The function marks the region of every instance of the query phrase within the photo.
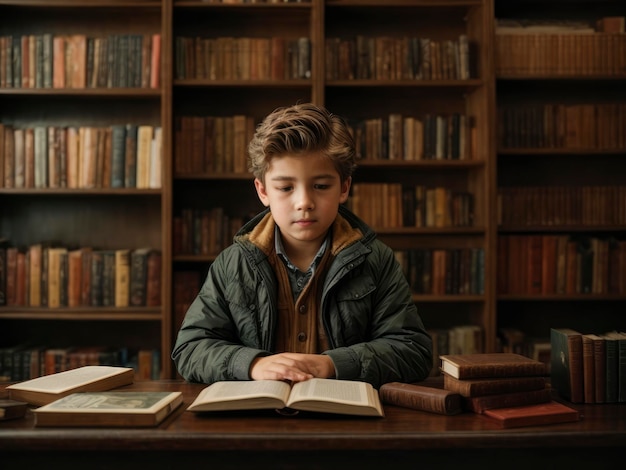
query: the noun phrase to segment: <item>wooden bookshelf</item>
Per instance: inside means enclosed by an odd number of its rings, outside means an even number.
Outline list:
[[[164,132],[171,104],[167,56],[159,47],[170,42],[165,1],[104,1],[50,1],[0,1],[0,35],[3,47],[0,95],[0,119],[3,135],[29,147],[27,133],[32,131],[35,148],[31,154],[14,155],[11,165],[4,146],[2,180],[0,184],[0,231],[8,246],[17,247],[27,261],[28,272],[17,275],[21,288],[30,292],[31,271],[45,273],[36,259],[30,248],[41,243],[73,249],[83,246],[98,250],[137,250],[147,246],[163,256],[156,264],[154,304],[133,305],[128,279],[118,287],[107,282],[107,296],[127,293],[100,303],[88,296],[72,306],[61,296],[60,305],[53,307],[41,297],[22,297],[0,306],[0,349],[21,344],[30,348],[77,350],[88,346],[121,350],[118,361],[136,365],[140,351],[155,351],[154,376],[168,377],[172,374],[168,353],[171,324],[169,276],[170,254],[170,226],[169,129]],[[122,167],[133,180],[114,182],[111,174],[113,163],[112,127],[143,126],[151,133],[147,146],[133,146],[142,165],[153,157],[154,179],[143,184],[145,173]],[[85,268],[73,273],[60,270],[75,281],[92,265],[85,257]],[[163,138],[162,145],[152,141],[158,131]],[[43,134],[45,148],[37,141],[37,132]],[[105,55],[105,42],[110,52],[117,48],[117,54]],[[80,286],[92,294],[96,280],[93,285]],[[69,165],[80,174],[72,178]],[[23,167],[32,160],[34,171]],[[53,173],[53,167],[61,170],[63,177]],[[115,149],[125,157],[125,147]],[[140,287],[145,291],[147,283],[144,278]],[[164,151],[153,154],[151,146]],[[38,172],[29,180],[28,173]]]
[[[609,1],[592,2],[583,0],[541,2],[495,1],[495,66],[496,74],[497,208],[495,212],[498,228],[496,331],[518,330],[528,342],[550,338],[550,327],[568,327],[598,334],[626,328],[623,315],[624,295],[621,279],[625,261],[619,246],[624,234],[625,174],[623,124],[626,102],[623,85],[626,74],[625,49],[626,35],[613,29],[626,15],[623,2]],[[524,351],[524,345],[508,345]],[[606,31],[601,24],[613,24]],[[569,244],[569,255],[564,247]]]

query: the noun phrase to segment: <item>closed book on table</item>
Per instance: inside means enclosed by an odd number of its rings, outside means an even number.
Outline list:
[[[514,353],[475,353],[473,354],[460,354],[444,355],[440,356],[442,372],[459,379],[483,378],[506,377],[535,376],[546,375],[545,363]]]
[[[551,392],[549,388],[545,388],[540,390],[517,392],[513,392],[475,397],[463,397],[463,407],[469,411],[477,413],[482,413],[487,410],[493,409],[544,403],[551,401]]]
[[[144,392],[122,391],[104,391],[102,392],[86,392],[74,393],[34,410],[35,420],[35,426],[94,427],[102,426],[111,427],[142,427],[157,426],[178,407],[183,403],[183,397],[181,392]]]
[[[546,378],[542,376],[516,377],[490,378],[460,380],[444,373],[444,389],[458,393],[464,397],[473,397],[505,393],[538,390],[546,389]]]
[[[461,401],[461,397],[459,394],[446,390],[438,388],[406,383],[394,382],[382,384],[379,390],[380,399],[384,403],[445,415],[454,415],[462,412]]]
[[[483,414],[492,418],[504,428],[552,424],[578,421],[580,416],[578,411],[555,401],[551,401],[547,403],[531,405],[502,408],[487,410]]]

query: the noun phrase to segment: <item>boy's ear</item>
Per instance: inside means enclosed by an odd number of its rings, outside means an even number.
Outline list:
[[[347,200],[349,196],[352,178],[353,177],[348,177],[343,183],[342,181],[340,199],[340,203],[345,203]]]
[[[255,177],[254,182],[256,191],[259,198],[265,207],[269,207],[269,201],[265,187],[262,181]]]

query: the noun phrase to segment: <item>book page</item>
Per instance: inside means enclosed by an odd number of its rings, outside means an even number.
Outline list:
[[[192,411],[205,411],[222,409],[234,409],[283,407],[289,395],[291,385],[282,381],[261,380],[257,381],[227,381],[217,382],[202,390],[194,402],[187,408]]]
[[[79,385],[95,382],[104,378],[115,376],[129,370],[128,368],[109,366],[85,366],[79,368],[40,377],[13,385],[6,388],[13,389],[59,393],[71,389]]]
[[[331,401],[341,403],[357,405],[366,405],[369,403],[366,383],[354,381],[349,381],[330,379],[320,379],[314,378],[293,385],[289,403],[300,400],[308,400],[315,399],[325,401]]]

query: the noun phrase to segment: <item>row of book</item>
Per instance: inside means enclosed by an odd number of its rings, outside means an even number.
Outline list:
[[[104,37],[94,37],[83,34],[63,35],[46,33],[18,36],[0,36],[0,88],[52,88],[56,89],[73,88],[77,89],[92,88],[160,88],[161,38],[160,34],[117,34]]]
[[[255,130],[255,122],[253,117],[242,115],[232,116],[176,116],[174,120],[175,124],[175,142],[174,151],[175,173],[180,174],[219,173],[247,173],[247,148]]]
[[[626,118],[626,102],[575,104],[552,103],[528,105],[500,106],[498,112],[497,136],[499,148],[504,149],[536,148],[555,149],[596,149],[600,150],[617,149],[626,149],[626,137],[623,131],[624,122]]]
[[[134,376],[136,380],[155,380],[160,378],[161,366],[161,358],[160,351],[156,349],[147,349],[131,350],[127,348],[115,348],[99,346],[54,347],[42,346],[35,346],[31,344],[18,344],[18,345],[0,348],[0,382],[13,382],[22,381],[86,366],[101,365],[129,367],[133,368],[135,372]]]
[[[387,117],[383,117],[360,120],[350,120],[349,125],[355,140],[357,157],[361,159],[381,160],[467,160],[471,158],[469,120],[465,115],[458,113],[453,113],[449,115],[434,115],[428,114],[422,117],[404,116],[398,113],[392,113]]]
[[[588,75],[620,75],[626,73],[626,35],[611,33],[577,34],[531,34],[527,33],[517,34],[496,34],[495,49],[496,76],[517,75],[546,76]]]
[[[162,188],[162,128],[148,125],[125,124],[97,127],[88,126],[74,127],[45,126],[21,127],[0,123],[0,188],[69,188],[78,189],[101,188],[135,188],[139,189]]]
[[[311,40],[307,37],[290,38],[280,37],[220,37],[214,38],[177,36],[175,40],[175,78],[181,80],[290,80],[311,78]]]
[[[497,269],[500,274],[497,279],[497,290],[499,294],[591,294],[602,295],[610,294],[621,295],[626,294],[626,241],[599,237],[563,235],[509,235],[499,237],[498,243]]]
[[[470,46],[468,36],[464,34],[455,39],[438,40],[422,37],[375,37],[360,35],[349,38],[334,37],[325,39],[326,80],[374,79],[379,80],[465,80],[471,78],[470,61]]]
[[[137,307],[161,305],[161,252],[150,248],[99,250],[91,247],[71,248],[49,243],[37,243],[27,247],[5,246],[0,247],[0,305],[55,308],[64,307]]]
[[[173,223],[173,255],[216,255],[233,242],[234,235],[241,227],[246,219],[242,217],[237,217],[226,214],[222,206],[209,209],[201,209],[183,208],[178,216],[174,216]]]
[[[483,415],[497,423],[502,427],[513,427],[567,422],[580,420],[578,411],[555,400],[550,385],[547,380],[545,366],[542,362],[514,353],[480,353],[476,354],[449,354],[440,356],[444,389],[450,393],[459,395],[463,410]]]
[[[583,225],[587,226],[620,225],[626,224],[626,186],[525,186],[523,187],[499,187],[497,197],[497,222],[500,227],[553,226]]]
[[[552,385],[562,397],[574,403],[626,403],[626,332],[612,331],[597,334],[581,332],[571,328],[552,328],[550,333],[552,366],[551,373]]]
[[[456,191],[442,187],[429,188],[421,185],[409,187],[398,183],[354,183],[351,188],[351,195],[346,205],[367,223],[375,227],[391,228],[412,227],[469,227],[473,225],[474,213],[474,198],[471,193],[464,191]]]
[[[415,294],[437,295],[484,295],[484,250],[479,248],[439,249],[429,248],[431,249],[415,249],[395,251],[396,256],[412,289]]]

